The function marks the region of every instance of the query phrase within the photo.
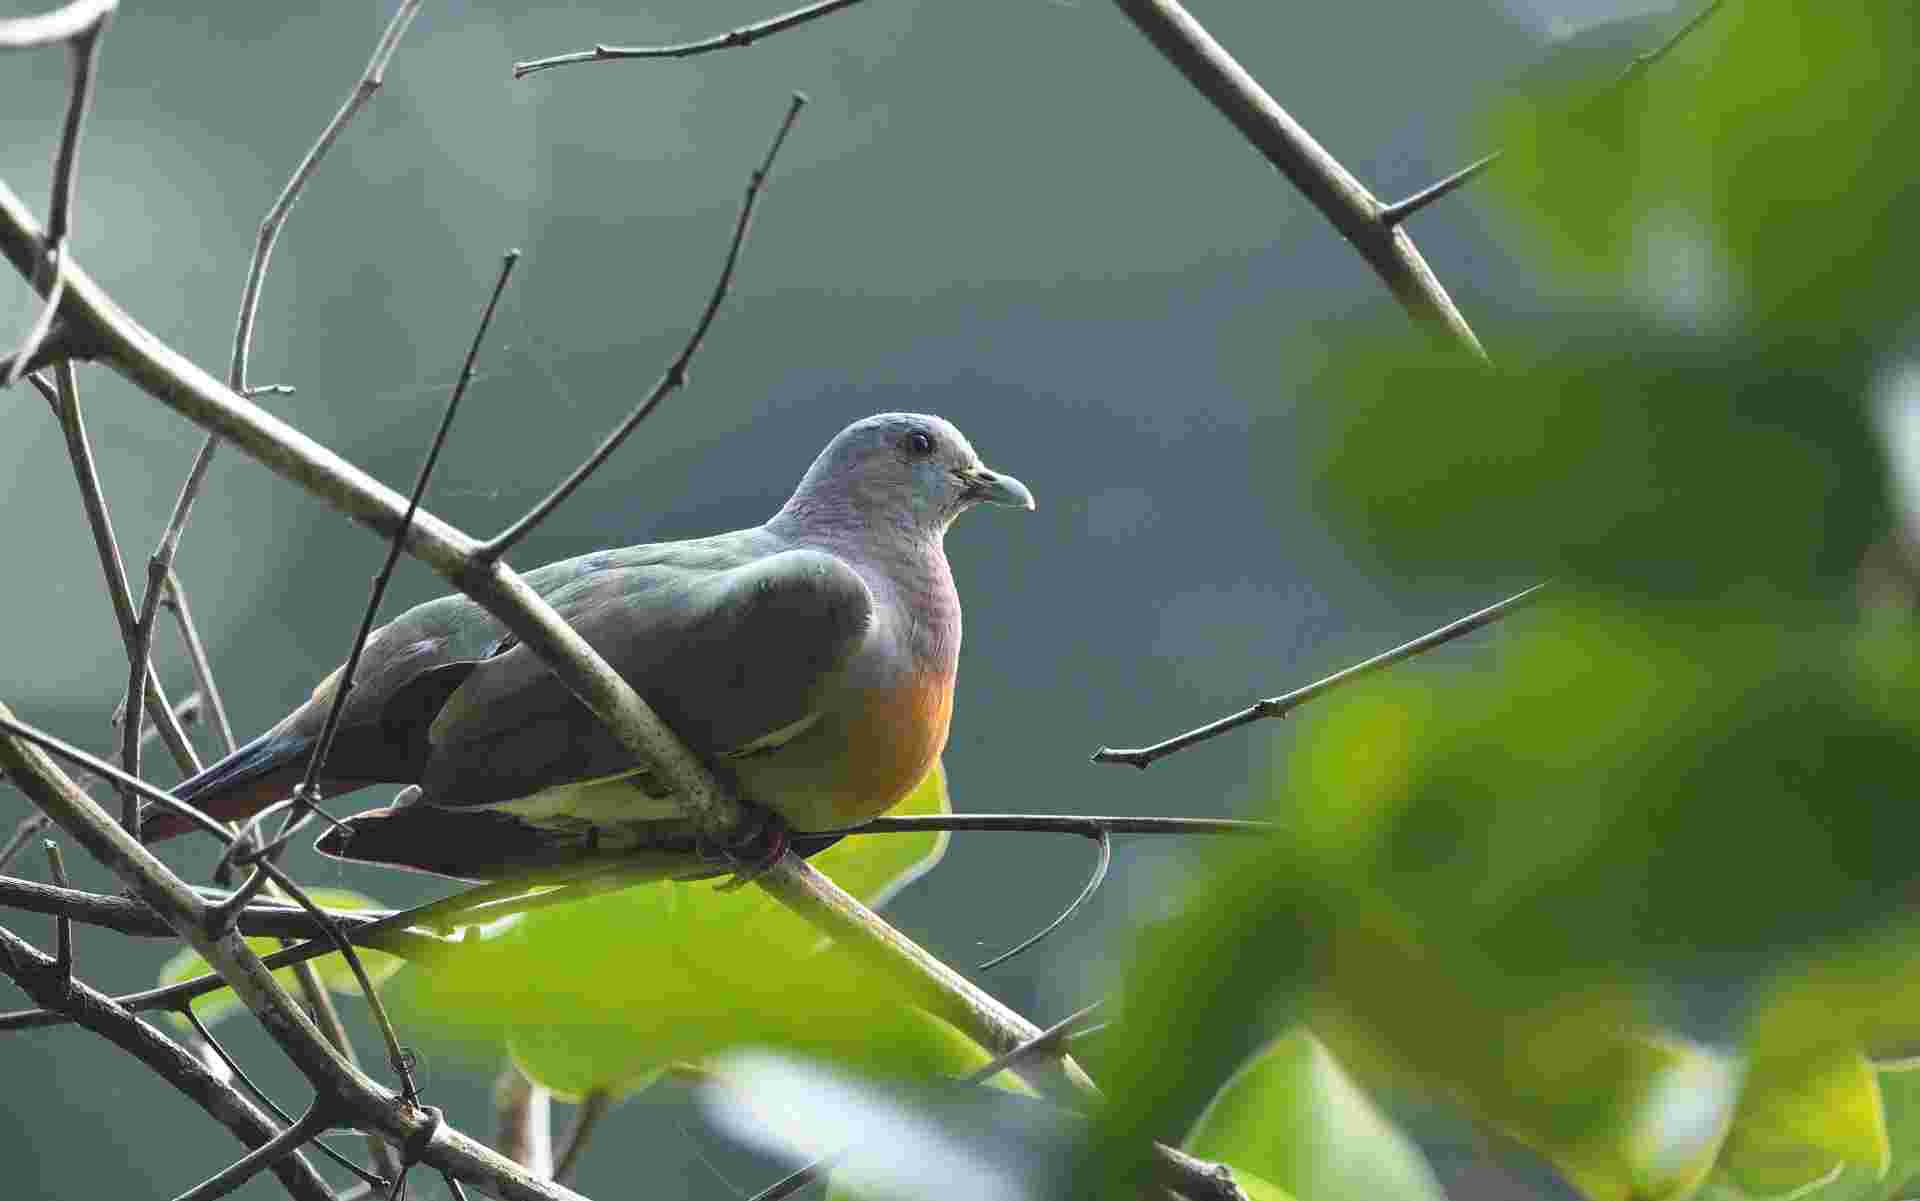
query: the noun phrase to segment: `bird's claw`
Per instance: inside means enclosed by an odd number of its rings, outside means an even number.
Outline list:
[[[734,869],[730,878],[716,886],[718,891],[729,892],[741,888],[762,876],[784,857],[790,845],[790,833],[786,823],[776,816],[769,814],[757,830],[737,844],[722,851],[723,856],[734,864]]]

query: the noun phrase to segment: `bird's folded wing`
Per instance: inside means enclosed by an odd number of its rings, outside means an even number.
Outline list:
[[[723,567],[702,554],[592,572],[550,595],[556,608],[634,687],[695,752],[714,758],[754,745],[781,731],[805,728],[871,625],[874,600],[860,576],[843,560],[813,549],[787,549]],[[634,758],[528,649],[515,647],[479,663],[447,697],[431,724],[422,784],[425,802],[440,806],[496,804],[576,781],[615,777],[634,768]]]

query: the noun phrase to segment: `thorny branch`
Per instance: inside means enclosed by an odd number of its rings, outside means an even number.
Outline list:
[[[851,6],[860,0],[822,0],[814,4],[715,36],[690,42],[650,47],[627,47],[596,45],[593,49],[514,63],[513,78],[518,79],[539,71],[573,64],[634,59],[686,58],[720,50],[750,46],[764,37],[804,24]]]
[[[1380,222],[1380,201],[1283,108],[1176,0],[1115,0],[1121,10],[1154,45],[1348,240],[1417,323],[1435,330],[1476,357],[1486,357],[1477,338],[1406,232]]]

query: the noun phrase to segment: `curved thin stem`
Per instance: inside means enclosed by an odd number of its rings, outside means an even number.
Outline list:
[[[1102,828],[1095,836],[1098,847],[1098,856],[1095,867],[1079,894],[1048,924],[1022,942],[979,965],[976,970],[985,971],[1001,965],[1037,944],[1058,929],[1092,897],[1106,878],[1112,862],[1112,841],[1110,832]]]

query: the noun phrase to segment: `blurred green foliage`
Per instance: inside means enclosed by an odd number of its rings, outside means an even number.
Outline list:
[[[1911,236],[1902,223],[1920,174],[1889,147],[1920,145],[1919,45],[1910,4],[1730,5],[1646,71],[1549,81],[1498,103],[1487,124],[1509,153],[1490,178],[1514,221],[1590,290],[1580,312],[1482,334],[1498,361],[1491,368],[1396,329],[1349,337],[1322,352],[1319,438],[1303,448],[1317,494],[1354,549],[1397,573],[1479,578],[1556,576],[1553,600],[1508,623],[1489,663],[1382,678],[1318,704],[1271,784],[1272,844],[1211,863],[1179,917],[1143,940],[1129,1006],[1205,1077],[1241,1046],[1247,1024],[1301,1015],[1371,1084],[1443,1097],[1542,1154],[1583,1194],[1612,1201],[1714,1190],[1766,1197],[1813,1186],[1889,1196],[1910,1153],[1866,1049],[1913,1035],[1907,992],[1920,942],[1898,920],[1911,902],[1920,734],[1912,597],[1878,591],[1863,602],[1857,571],[1903,520],[1890,479],[1884,387],[1913,314]],[[1146,1052],[1122,1059],[1101,1154],[1137,1169],[1143,1137],[1189,1115],[1199,1085]],[[1675,998],[1728,1016],[1674,1030]]]
[[[898,989],[864,962],[824,944],[816,929],[756,888],[721,889],[699,882],[644,884],[576,903],[519,915],[475,931],[441,961],[421,965],[393,995],[410,1027],[435,1033],[435,1044],[493,1061],[504,1043],[527,1076],[565,1098],[645,1087],[671,1062],[703,1062],[730,1048],[767,1042],[869,1067],[935,1075],[954,1068],[953,1029],[907,1004]],[[847,838],[814,857],[812,863],[861,899],[876,902],[932,867],[944,853],[949,835],[932,832]],[[938,765],[892,813],[925,814],[950,812],[944,769]]]
[[[360,995],[359,981],[343,957],[336,953],[310,960],[320,981],[331,991],[352,996]],[[158,984],[166,986],[214,973],[204,959],[190,948],[185,948],[171,956],[160,970]],[[382,908],[378,903],[362,894],[339,888],[315,887],[306,890],[310,899],[323,910],[346,911]],[[230,988],[218,988],[191,1001],[194,1011],[204,1022],[211,1024],[244,1009]],[[358,957],[376,989],[406,964],[399,957],[369,948],[357,948]],[[248,946],[264,957],[290,944],[274,938],[256,937],[247,939]],[[294,968],[281,968],[273,973],[282,986],[299,995]],[[183,1030],[191,1027],[185,1016],[177,1013],[169,1015]]]

